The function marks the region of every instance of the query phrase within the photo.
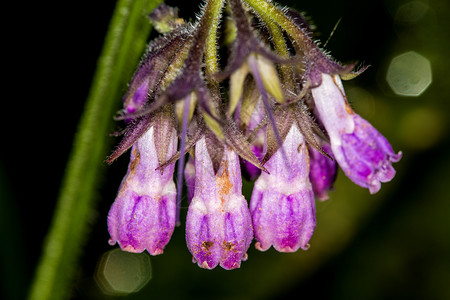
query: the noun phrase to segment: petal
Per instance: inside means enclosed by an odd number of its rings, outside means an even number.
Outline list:
[[[232,269],[239,268],[241,261],[246,255],[247,249],[248,249],[253,238],[253,230],[251,216],[247,206],[247,202],[243,196],[236,196],[229,200],[227,204],[224,208],[226,212],[224,218],[224,239],[222,245],[223,251],[220,265],[227,270]]]
[[[175,194],[163,196],[162,198],[153,198],[147,195],[139,196],[135,191],[127,190],[118,197],[111,208],[108,217],[108,227],[111,237],[110,244],[118,242],[122,250],[130,252],[135,252],[139,253],[147,249],[151,255],[161,254],[169,241],[174,229],[175,223]]]
[[[333,152],[340,153],[336,158],[344,171],[351,180],[363,187],[367,187],[372,194],[378,192],[381,186],[380,182],[387,182],[393,179],[395,171],[390,163],[397,162],[401,157],[401,153],[395,154],[386,139],[368,122],[356,114],[354,115],[355,125],[355,132],[352,134],[346,134],[342,135],[342,146],[333,148]]]
[[[200,198],[194,197],[189,207],[186,223],[186,239],[188,248],[193,256],[199,267],[210,269],[215,268],[219,263],[221,256],[220,245],[217,243],[222,239],[217,236],[217,232],[214,232],[214,227],[212,223],[214,221],[214,217],[208,211],[206,206]]]

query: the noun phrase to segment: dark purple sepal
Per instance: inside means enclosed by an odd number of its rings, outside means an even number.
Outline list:
[[[357,64],[357,63],[346,65],[342,65],[335,61],[332,57],[328,55],[321,49],[316,45],[315,48],[311,49],[307,54],[305,58],[306,62],[306,65],[304,77],[304,82],[309,82],[310,87],[316,87],[320,85],[322,81],[322,74],[350,74]]]
[[[264,154],[264,156],[261,161],[263,165],[279,150],[283,142],[291,129],[292,125],[295,120],[295,116],[293,111],[287,108],[282,107],[278,106],[273,111],[274,121],[272,125],[267,127],[266,144]],[[274,130],[278,130],[279,137],[277,137],[277,132]]]
[[[151,115],[146,115],[133,120],[127,126],[123,133],[123,137],[121,141],[110,156],[107,159],[107,163],[111,164],[112,162],[124,153],[135,144],[135,143],[151,126]]]
[[[200,115],[196,115],[191,121],[188,128],[187,133],[187,140],[183,151],[181,149],[159,166],[158,170],[163,168],[170,164],[174,163],[180,158],[180,154],[185,155],[191,150],[200,139],[204,136],[207,131],[206,126],[201,116]]]
[[[160,83],[162,79],[166,74],[168,67],[172,62],[174,57],[180,49],[185,45],[188,38],[192,33],[190,27],[186,26],[182,26],[169,34],[159,38],[150,44],[135,73],[129,85],[129,88],[124,98],[124,115],[130,114],[131,115],[139,111],[149,99],[153,101],[156,94],[160,89]]]
[[[299,28],[310,38],[312,39],[313,37],[313,32],[311,26],[308,22],[306,17],[300,12],[292,8],[287,7],[283,9],[284,14]]]
[[[267,170],[261,163],[259,158],[255,154],[252,150],[251,146],[242,132],[238,129],[237,125],[233,121],[229,119],[225,127],[224,131],[227,145],[229,145],[240,157],[248,162],[257,168],[267,173]]]

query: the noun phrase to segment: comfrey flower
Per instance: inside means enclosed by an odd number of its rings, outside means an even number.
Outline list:
[[[306,250],[309,246],[307,244],[313,233],[316,224],[314,194],[309,179],[309,163],[308,150],[304,138],[294,123],[287,135],[282,146],[268,161],[265,165],[270,174],[264,173],[256,180],[251,200],[251,210],[254,226],[257,249],[264,251],[273,245],[276,250],[282,252],[294,252],[301,248]],[[281,149],[284,149],[288,161],[284,159]]]
[[[401,159],[401,153],[396,154],[386,139],[367,122],[355,113],[347,102],[341,79],[351,79],[366,70],[353,71],[354,65],[340,65],[313,42],[312,30],[301,14],[295,10],[278,7],[270,0],[206,0],[196,22],[188,23],[178,18],[176,9],[161,4],[149,17],[163,35],[151,42],[129,85],[124,101],[124,107],[117,118],[126,121],[122,141],[108,159],[109,164],[131,148],[131,160],[107,219],[112,244],[117,242],[124,251],[139,252],[146,250],[153,255],[161,254],[169,242],[175,226],[182,223],[180,210],[182,198],[187,198],[189,206],[186,219],[186,243],[195,263],[202,268],[211,269],[219,265],[226,269],[237,269],[247,258],[247,251],[255,236],[255,248],[264,251],[273,246],[278,252],[291,252],[308,249],[316,224],[315,200],[326,200],[336,177],[338,164],[352,181],[374,193],[379,190],[382,182],[390,181],[396,173],[391,164]],[[256,180],[251,198],[246,200],[242,194],[241,168],[250,180]],[[232,22],[222,22],[224,13],[228,13]],[[182,196],[183,178],[187,187],[187,196]],[[178,164],[176,185],[173,178],[176,162]],[[228,58],[220,58],[218,53],[228,53]]]
[[[186,235],[187,245],[198,265],[204,268],[211,269],[219,264],[226,269],[233,269],[239,267],[242,260],[246,259],[246,252],[253,238],[253,230],[251,218],[247,202],[242,195],[242,181],[238,156],[232,149],[226,149],[218,171],[214,171],[213,164],[208,150],[207,141],[204,136],[195,146],[195,192],[189,207],[186,223]]]
[[[141,252],[145,250],[154,255],[163,253],[164,248],[169,241],[175,226],[175,209],[176,191],[173,179],[174,164],[169,165],[161,171],[155,169],[159,167],[157,147],[163,143],[162,139],[167,139],[164,161],[171,157],[176,152],[177,142],[176,129],[170,126],[170,120],[165,120],[168,124],[153,125],[146,133],[136,141],[131,150],[131,157],[127,174],[123,180],[116,199],[108,215],[108,228],[111,235],[110,244],[118,243],[122,249],[131,252]],[[160,121],[165,122],[162,117]]]
[[[334,75],[322,74],[322,82],[320,86],[312,89],[312,93],[318,117],[323,124],[330,138],[332,150],[335,158],[347,176],[358,185],[368,188],[371,194],[378,192],[381,187],[381,182],[388,182],[394,177],[395,171],[390,163],[399,161],[401,157],[401,153],[395,154],[387,140],[369,123],[354,112],[349,105],[346,98],[341,81],[338,75]]]

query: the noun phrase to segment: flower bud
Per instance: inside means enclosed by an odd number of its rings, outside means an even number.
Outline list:
[[[164,168],[163,172],[154,170],[159,166],[154,134],[155,126],[152,126],[132,147],[130,163],[128,167],[128,171],[121,184],[117,197],[110,210],[108,217],[108,229],[111,236],[110,243],[112,245],[118,242],[122,250],[139,253],[146,250],[152,255],[162,254],[164,248],[169,241],[175,226],[176,199],[176,192],[173,180],[174,163]],[[177,135],[175,129],[172,129],[168,146],[167,158],[171,157],[176,151],[177,143]]]
[[[327,131],[329,136],[334,157],[346,175],[354,182],[363,187],[368,188],[371,194],[378,192],[381,187],[381,182],[388,182],[394,177],[395,171],[390,163],[397,162],[401,159],[401,152],[395,154],[389,143],[372,125],[355,113],[352,110],[347,102],[343,87],[340,79],[338,75],[334,75],[322,74],[322,82],[320,86],[312,89],[316,112],[320,120]]]
[[[323,201],[328,199],[328,192],[332,187],[337,175],[337,165],[336,161],[331,158],[324,155],[314,148],[309,146],[310,164],[310,169],[309,178],[311,182],[313,189],[315,197],[319,200]],[[328,144],[322,146],[322,150],[326,153],[332,157],[332,153],[331,148]]]
[[[316,224],[314,196],[308,176],[309,172],[309,164],[308,151],[303,137],[296,125],[293,124],[282,145],[287,156],[282,155],[281,147],[264,165],[271,174],[262,173],[255,183],[250,205],[253,222],[255,237],[257,241],[256,248],[262,251],[267,250],[272,244],[278,252],[294,252],[301,248],[305,250],[309,247],[308,243],[313,233]],[[288,162],[284,161],[284,157],[288,158]]]
[[[184,171],[184,176],[187,189],[188,200],[189,202],[190,203],[194,195],[195,187],[195,167],[194,160],[191,155],[190,157],[189,155],[189,159],[185,166]]]
[[[149,84],[148,80],[146,80],[138,86],[134,92],[130,97],[125,97],[124,102],[124,107],[126,112],[129,113],[133,113],[140,109],[145,103],[147,101]]]
[[[248,119],[248,124],[246,124],[244,132],[247,135],[253,132],[259,125],[265,116],[265,110],[263,101],[259,98],[261,98],[259,95],[257,102],[253,108],[250,117],[242,116],[242,114],[248,114],[248,111],[243,110],[242,106],[238,106],[238,108],[236,111],[236,119],[239,124],[243,118]],[[255,135],[254,139],[250,145],[251,150],[259,161],[264,157],[265,132],[265,128],[261,128],[258,132],[252,134]],[[246,160],[242,159],[243,175],[247,180],[252,181],[256,179],[261,173],[261,169],[256,166],[250,162]]]

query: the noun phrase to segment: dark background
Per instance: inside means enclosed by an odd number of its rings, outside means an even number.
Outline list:
[[[217,268],[212,271],[203,270],[191,263],[191,257],[185,245],[183,226],[177,228],[163,256],[152,257],[153,278],[145,288],[128,298],[166,298],[273,299],[315,297],[335,299],[450,299],[450,199],[448,189],[450,182],[449,131],[449,53],[450,7],[446,0],[412,1],[425,9],[418,20],[404,17],[410,13],[410,1],[328,1],[279,1],[307,13],[316,27],[317,39],[325,42],[338,19],[343,18],[326,47],[333,57],[342,62],[358,61],[371,66],[364,74],[349,82],[344,82],[348,97],[357,112],[366,118],[388,138],[395,150],[404,152],[402,160],[394,165],[398,175],[375,196],[354,185],[341,172],[327,202],[317,204],[318,225],[309,250],[290,254],[281,254],[271,249],[263,253],[257,251],[251,245],[248,261],[243,263],[240,270],[227,271]],[[41,251],[43,240],[48,229],[77,124],[82,112],[110,18],[115,5],[114,1],[79,1],[75,2],[26,4],[9,9],[12,20],[5,25],[4,66],[3,128],[0,162],[0,213],[2,298],[20,299],[25,296]],[[111,166],[106,166],[99,188],[96,213],[92,218],[92,228],[77,269],[73,297],[83,299],[108,299],[96,287],[93,278],[100,256],[109,250],[106,217],[128,163],[125,156]],[[433,82],[419,97],[396,96],[385,80],[390,61],[396,56],[413,50],[425,57],[431,63]],[[177,5],[186,19],[193,18],[200,1],[167,1],[173,5]],[[111,138],[111,147],[119,140]],[[245,192],[248,200],[250,193],[248,188]]]

